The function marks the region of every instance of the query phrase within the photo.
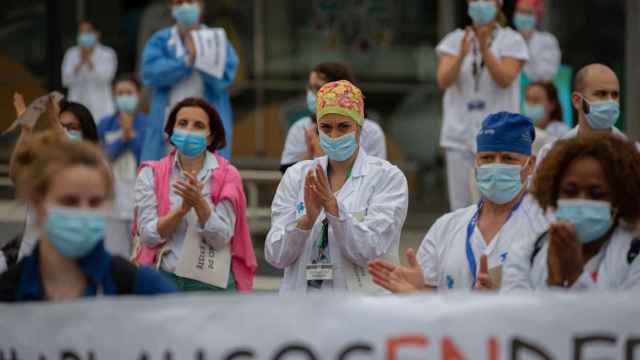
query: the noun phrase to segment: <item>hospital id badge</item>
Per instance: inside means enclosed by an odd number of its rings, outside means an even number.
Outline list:
[[[476,100],[472,100],[467,102],[467,109],[469,112],[478,111],[484,111],[486,107],[486,102],[482,100],[478,99]]]
[[[333,269],[333,265],[329,264],[311,264],[306,266],[305,271],[306,279],[307,281],[322,280],[333,280],[334,271]]]

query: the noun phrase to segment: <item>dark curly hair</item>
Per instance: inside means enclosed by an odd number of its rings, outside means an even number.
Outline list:
[[[206,149],[212,153],[226,146],[226,135],[222,120],[217,110],[204,99],[196,97],[189,97],[191,98],[186,98],[176,104],[169,115],[165,128],[165,132],[170,140],[173,133],[178,113],[182,108],[191,107],[196,107],[201,109],[208,115],[209,121],[209,127],[213,137],[212,143]]]
[[[603,169],[607,180],[613,192],[613,201],[612,206],[618,210],[618,217],[629,224],[636,224],[640,218],[640,154],[634,144],[609,135],[593,135],[558,141],[539,166],[534,179],[533,194],[542,209],[556,208],[560,190],[560,185],[571,163],[580,158],[592,158],[598,161]]]

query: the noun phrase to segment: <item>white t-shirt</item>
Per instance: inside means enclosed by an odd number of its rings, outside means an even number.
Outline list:
[[[519,113],[520,109],[520,80],[518,76],[508,88],[502,88],[492,79],[487,66],[481,66],[482,59],[477,41],[472,34],[473,40],[472,48],[463,61],[459,75],[455,83],[446,90],[443,100],[444,117],[440,143],[444,148],[455,148],[475,152],[476,148],[475,142],[476,136],[481,127],[481,124],[488,114],[504,111]],[[524,61],[529,59],[528,48],[522,36],[517,32],[509,28],[498,27],[494,33],[494,38],[490,47],[493,54],[499,58],[513,58]],[[440,56],[451,55],[455,56],[460,52],[461,44],[465,34],[464,30],[458,29],[445,37],[435,49]],[[467,105],[484,103],[484,109],[469,110]],[[477,92],[475,78],[473,74],[473,65],[475,61],[478,71]]]
[[[531,82],[542,81],[552,81],[559,69],[561,64],[561,51],[557,40],[555,36],[547,32],[534,31],[528,41],[530,57],[529,61],[524,68],[525,73]]]
[[[303,117],[292,124],[287,135],[281,159],[282,165],[295,163],[304,160],[307,154],[307,148],[305,140],[305,129],[317,126],[310,117]],[[368,155],[377,157],[386,160],[386,142],[384,133],[382,129],[376,122],[365,119],[362,129],[360,141],[363,148]]]
[[[613,233],[611,238],[602,248],[599,253],[587,262],[581,275],[570,289],[622,290],[633,289],[640,289],[640,255],[629,264],[628,256],[631,244],[634,239],[631,229],[620,226]],[[548,274],[547,257],[549,240],[548,235],[542,247],[531,262],[534,251],[536,241],[518,241],[513,247],[504,271],[502,291],[505,292],[521,290],[542,290],[550,288],[547,284]]]
[[[550,123],[549,123],[545,129],[546,132],[551,136],[557,139],[562,137],[568,133],[571,129],[564,123],[559,121],[554,121]]]
[[[445,215],[438,219],[428,232],[420,246],[418,253],[418,260],[422,268],[426,285],[437,287],[438,291],[454,289],[472,289],[473,280],[468,259],[466,253],[466,241],[468,227],[474,215],[478,210],[478,204]],[[520,238],[535,239],[536,234],[526,207],[522,203],[513,213],[509,219],[491,241],[487,244],[477,226],[475,227],[470,240],[476,263],[475,269],[477,274],[482,254],[488,257],[488,265],[490,273],[500,273],[503,265],[508,257],[511,245],[514,240]]]
[[[549,143],[542,147],[542,149],[538,152],[536,164],[536,169],[538,168],[543,160],[551,150],[557,140],[563,140],[575,138],[577,136],[579,129],[579,125],[572,129],[563,136],[559,138],[554,141]],[[612,129],[612,135],[621,139],[627,140],[626,135],[616,128],[614,126]]]

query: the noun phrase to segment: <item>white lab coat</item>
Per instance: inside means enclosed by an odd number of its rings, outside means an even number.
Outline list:
[[[69,49],[64,56],[62,67],[62,82],[64,87],[68,88],[68,100],[80,103],[86,106],[92,114],[96,123],[105,116],[111,115],[115,112],[112,95],[112,84],[117,68],[117,58],[116,53],[112,48],[97,44],[94,49],[91,58],[94,67],[91,69],[85,65],[76,73],[74,70],[81,59],[81,53],[80,48],[76,46]]]
[[[307,283],[305,272],[306,265],[310,264],[314,242],[321,237],[322,229],[322,221],[326,215],[329,225],[329,251],[331,260],[334,267],[333,291],[358,291],[370,293],[385,292],[380,288],[374,285],[366,269],[368,261],[382,257],[398,264],[399,242],[408,207],[408,189],[406,177],[397,167],[382,159],[366,155],[364,150],[360,149],[352,170],[351,176],[336,195],[339,209],[339,218],[324,213],[320,214],[312,230],[306,231],[297,228],[297,221],[305,214],[304,203],[304,177],[317,163],[326,169],[328,160],[326,156],[310,161],[302,161],[288,169],[279,186],[272,205],[272,221],[265,245],[265,255],[268,262],[277,268],[286,269],[280,290],[281,293],[307,292]],[[322,291],[332,290],[323,286]]]
[[[634,261],[629,263],[627,258],[634,236],[631,230],[624,226],[618,226],[607,243],[602,248],[599,253],[587,262],[583,272],[570,289],[575,290],[617,290],[640,289],[640,257],[636,257]],[[504,269],[502,292],[506,292],[522,290],[542,290],[550,288],[547,284],[548,274],[547,258],[549,241],[548,237],[532,262],[531,259],[535,245],[535,241],[519,241],[513,248]]]
[[[439,218],[429,230],[422,242],[418,251],[417,257],[422,269],[426,285],[436,287],[438,291],[444,291],[456,289],[469,290],[473,288],[473,279],[466,253],[467,229],[474,215],[478,210],[478,204],[446,214]],[[492,240],[487,244],[477,226],[473,230],[470,242],[476,263],[475,272],[479,271],[480,257],[486,255],[490,273],[500,274],[505,261],[510,256],[510,248],[517,239],[535,239],[536,233],[535,218],[538,214],[530,214],[530,208],[524,200],[512,214]]]
[[[530,57],[529,61],[524,68],[525,73],[531,82],[542,81],[552,81],[559,69],[561,64],[561,51],[556,37],[548,32],[534,31],[527,43],[529,50]]]

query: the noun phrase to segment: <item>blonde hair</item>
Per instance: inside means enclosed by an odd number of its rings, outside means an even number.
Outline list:
[[[37,135],[29,140],[22,151],[17,154],[16,161],[21,170],[16,182],[19,195],[27,201],[36,204],[42,201],[47,195],[52,179],[59,173],[70,167],[77,166],[84,166],[95,169],[100,172],[105,182],[107,196],[110,200],[114,196],[113,181],[111,172],[100,148],[95,145],[85,141],[73,141],[63,138],[50,130]]]

